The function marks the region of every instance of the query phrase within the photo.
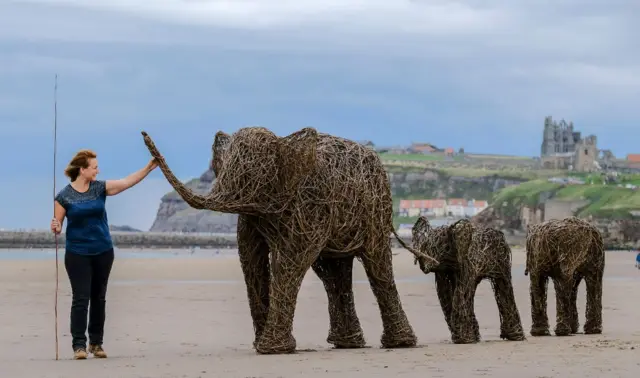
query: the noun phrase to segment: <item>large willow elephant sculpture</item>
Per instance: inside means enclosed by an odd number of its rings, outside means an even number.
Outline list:
[[[230,135],[220,131],[215,136],[211,166],[216,178],[210,194],[203,196],[193,193],[175,177],[149,136],[143,132],[145,143],[167,179],[183,199],[193,208],[239,214],[237,234],[241,261],[255,333],[254,348],[261,354],[291,353],[295,351],[296,341],[292,333],[294,315],[298,294],[305,274],[311,267],[323,283],[327,292],[330,326],[327,341],[337,347],[350,348],[364,347],[365,341],[355,308],[352,286],[353,258],[361,260],[379,307],[383,323],[382,346],[388,348],[416,346],[417,339],[404,311],[395,285],[389,236],[394,233],[399,242],[421,259],[429,259],[403,243],[393,228],[391,191],[386,173],[377,154],[359,143],[304,128],[285,137],[280,137],[263,127],[246,127]]]

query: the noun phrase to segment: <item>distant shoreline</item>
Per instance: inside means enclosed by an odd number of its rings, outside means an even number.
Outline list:
[[[182,249],[188,250],[196,248],[203,249],[238,249],[236,233],[180,233],[111,231],[114,246],[119,249],[135,250]],[[0,231],[0,249],[54,249],[56,244],[54,235],[49,231]],[[58,236],[58,249],[64,249],[65,243],[65,233]],[[393,248],[400,245],[390,234]],[[410,236],[402,235],[405,242],[410,242]]]
[[[115,247],[121,249],[153,250],[158,249],[190,249],[194,248],[209,249],[220,249],[237,248],[236,234],[224,233],[175,233],[143,232],[111,231],[112,239]],[[56,237],[49,231],[0,231],[0,249],[52,249],[56,247]],[[58,236],[58,247],[64,249],[66,239],[64,232]]]
[[[205,251],[209,252],[216,251],[237,251],[237,247],[211,247],[203,248],[181,247],[129,247],[131,246],[119,247],[114,244],[114,251],[134,252],[167,253],[177,251],[181,253],[188,253],[192,251]],[[8,247],[2,246],[0,249],[0,253],[8,253],[24,251],[27,252],[41,252],[54,251],[56,246],[50,247]],[[58,248],[59,253],[65,253],[66,251],[63,245],[59,245]]]
[[[228,249],[238,249],[236,233],[185,233],[112,231],[111,233],[114,245],[117,249],[126,250],[150,251],[162,249],[177,250],[186,250],[201,249],[205,250]],[[0,250],[56,249],[55,236],[49,231],[0,231]],[[524,248],[524,237],[520,235],[505,235],[509,244],[513,247]],[[65,237],[64,233],[58,236],[58,249],[65,249]],[[392,248],[401,247],[393,235],[390,235]],[[609,246],[606,251],[631,251],[619,247]],[[411,243],[411,235],[399,234],[406,243]]]

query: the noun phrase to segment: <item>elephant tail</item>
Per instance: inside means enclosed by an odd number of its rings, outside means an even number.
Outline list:
[[[393,229],[393,233],[395,237],[401,246],[406,249],[410,252],[415,256],[416,261],[419,259],[423,259],[429,261],[433,264],[435,265],[439,265],[439,262],[435,259],[407,245],[404,241],[397,233],[395,229]]]

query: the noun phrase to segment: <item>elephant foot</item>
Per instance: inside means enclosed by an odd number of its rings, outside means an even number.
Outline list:
[[[541,326],[539,327],[535,327],[535,326],[531,328],[530,334],[535,337],[551,336],[551,334],[548,327]]]
[[[571,328],[569,325],[560,323],[562,324],[557,324],[554,330],[555,335],[558,336],[568,336],[572,334],[571,332]]]
[[[410,327],[393,333],[389,332],[384,332],[381,339],[382,348],[409,348],[417,346],[417,337],[413,331]]]
[[[349,349],[362,348],[366,346],[366,343],[363,334],[362,329],[354,333],[348,333],[338,334],[331,331],[327,339],[327,342],[334,345],[335,348],[340,349]]]
[[[264,335],[261,339],[254,343],[254,346],[258,354],[290,354],[295,353],[296,346],[297,344],[295,338],[291,335],[281,338],[265,338]]]
[[[451,333],[451,339],[454,344],[471,344],[480,342],[481,338],[479,328],[474,326],[471,330],[467,331],[459,329]]]
[[[579,330],[579,325],[574,323],[572,323],[570,327],[571,329],[571,334],[577,334]]]
[[[253,348],[256,349],[257,349],[258,344],[261,339],[263,331],[263,329],[259,329],[261,330],[256,331],[254,338],[253,344]]]
[[[523,329],[518,329],[520,330],[512,331],[513,332],[502,331],[500,335],[500,338],[504,340],[513,341],[522,341],[526,340],[526,338]]]
[[[451,341],[455,344],[472,344],[480,342],[480,338],[475,336],[466,337],[456,336],[452,336]]]
[[[597,325],[587,322],[584,327],[584,334],[602,334],[602,325]]]

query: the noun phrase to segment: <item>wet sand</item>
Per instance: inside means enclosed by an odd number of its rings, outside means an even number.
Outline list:
[[[489,284],[485,281],[479,286],[475,303],[483,341],[474,345],[452,345],[437,298],[432,275],[424,276],[414,264],[408,251],[399,250],[394,259],[397,282],[403,304],[421,344],[414,349],[380,350],[381,323],[377,306],[359,262],[355,264],[355,292],[357,309],[369,347],[357,350],[335,350],[325,341],[328,329],[327,299],[322,285],[310,270],[298,298],[294,329],[299,349],[313,349],[292,355],[260,356],[252,348],[253,330],[238,258],[233,256],[201,257],[199,252],[167,258],[117,255],[108,292],[105,344],[109,359],[72,360],[69,332],[70,290],[64,267],[60,262],[59,321],[59,361],[55,361],[54,310],[55,260],[16,260],[0,259],[0,377],[119,377],[292,377],[300,375],[342,377],[400,376],[409,377],[601,377],[636,377],[640,369],[640,271],[634,267],[635,254],[623,252],[608,252],[604,288],[604,334],[535,338],[528,335],[530,326],[529,281],[523,273],[524,252],[514,249],[514,280],[517,302],[528,339],[521,342],[500,341],[498,312]],[[550,282],[549,314],[552,330],[555,323],[555,296]],[[582,283],[579,297],[580,325],[584,324],[585,287]]]

